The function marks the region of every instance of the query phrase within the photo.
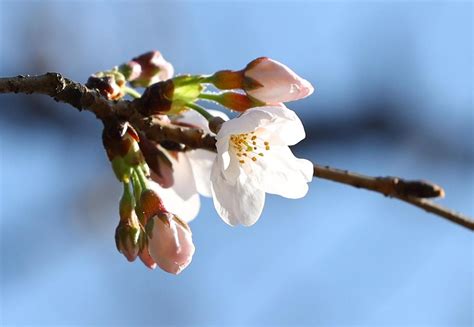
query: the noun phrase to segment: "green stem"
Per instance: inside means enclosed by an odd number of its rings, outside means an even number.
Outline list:
[[[130,190],[130,183],[128,182],[123,182],[123,190],[122,201],[131,202],[133,207],[134,205],[135,207],[135,200]]]
[[[141,96],[141,94],[134,89],[130,87],[126,86],[124,86],[123,89],[124,93],[129,95],[133,97],[134,98],[140,98]]]
[[[181,76],[178,76],[174,78],[180,81],[179,82],[180,86],[183,86],[193,84],[198,84],[202,83],[206,80],[206,76],[200,75],[185,75]]]
[[[203,75],[202,77],[201,75],[201,79],[200,82],[203,83],[209,84],[213,84],[213,76],[215,75]]]
[[[221,95],[219,94],[205,93],[201,93],[199,96],[200,99],[208,100],[211,101],[216,102],[220,104],[221,99]]]
[[[196,111],[202,115],[202,116],[206,118],[206,120],[210,121],[215,117],[210,114],[202,107],[194,103],[187,103],[186,106]]]
[[[143,192],[142,184],[138,175],[135,168],[134,170],[133,168],[132,174],[133,186],[133,190],[138,203],[140,201],[142,190]]]
[[[141,186],[143,190],[148,189],[148,180],[145,174],[140,166],[138,166],[135,170],[136,173],[139,180]]]

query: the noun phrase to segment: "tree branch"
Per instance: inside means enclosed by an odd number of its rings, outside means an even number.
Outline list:
[[[386,196],[395,198],[423,209],[428,212],[432,213],[474,231],[474,221],[470,218],[462,214],[441,206],[433,202],[426,199],[427,198],[444,197],[444,190],[439,186],[427,181],[417,181],[406,180],[396,177],[372,177],[359,174],[326,166],[314,165],[314,169],[313,176],[352,186],[369,190],[380,193]]]
[[[215,152],[215,138],[199,129],[173,125],[157,118],[143,117],[138,110],[139,102],[126,100],[110,101],[103,97],[96,90],[92,90],[81,84],[68,79],[57,73],[47,73],[43,75],[34,76],[22,75],[14,77],[0,78],[0,93],[21,93],[30,94],[35,93],[48,95],[58,101],[67,103],[80,110],[86,110],[94,113],[97,118],[103,121],[110,119],[120,119],[129,121],[137,130],[145,133],[148,138],[157,142],[168,141],[184,144],[190,149],[204,149]],[[372,177],[324,166],[314,165],[314,176],[320,178],[377,192],[411,204],[474,231],[474,220],[462,214],[443,207],[428,200],[425,198],[444,197],[444,190],[439,186],[426,181],[416,181],[406,180],[396,177]]]

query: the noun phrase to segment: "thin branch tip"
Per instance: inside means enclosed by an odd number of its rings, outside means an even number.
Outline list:
[[[373,177],[334,168],[327,166],[314,165],[314,176],[359,188],[363,188],[369,190],[406,202],[439,216],[459,225],[474,231],[474,220],[467,216],[444,207],[429,200],[429,198],[443,198],[445,195],[444,189],[438,185],[428,181],[418,180],[407,180],[396,177]]]

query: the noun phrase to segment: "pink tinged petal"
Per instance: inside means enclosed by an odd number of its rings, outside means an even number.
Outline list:
[[[160,268],[167,272],[174,274],[178,274],[190,264],[193,255],[195,251],[195,247],[192,240],[192,233],[188,226],[183,222],[181,222],[171,214],[167,214],[160,217],[153,217],[153,228],[149,240],[148,247],[151,258],[157,263]]]
[[[308,160],[296,158],[287,146],[277,146],[271,148],[271,150],[264,153],[264,156],[258,158],[256,162],[252,165],[252,173],[248,176],[267,193],[276,194],[288,198],[295,199],[303,197],[307,194],[309,188],[307,183],[312,180],[313,172],[313,164]]]
[[[221,218],[228,224],[232,226],[241,224],[245,226],[251,226],[258,220],[263,210],[265,199],[265,192],[253,186],[251,182],[245,178],[240,178],[232,186],[223,176],[219,166],[216,161],[213,167],[211,178],[212,182],[212,189],[214,205],[216,210]]]
[[[199,196],[194,178],[192,169],[188,157],[183,153],[178,153],[178,161],[170,157],[173,164],[174,176],[174,183],[172,187],[165,189],[154,183],[153,186],[162,199],[165,208],[169,211],[174,213],[186,222],[193,220],[198,214],[200,207],[200,201]]]
[[[259,58],[249,63],[245,70],[244,75],[248,80],[249,87],[245,90],[247,94],[261,101],[268,103],[287,102],[301,99],[308,96],[313,93],[314,89],[308,81],[302,78],[289,68],[281,63],[268,58]],[[258,84],[263,85],[258,88]]]
[[[210,151],[197,149],[197,150],[189,151],[185,154],[188,158],[192,168],[194,179],[198,193],[204,196],[210,197],[212,196],[211,189],[211,183],[210,181],[212,165],[216,157],[216,153]]]
[[[174,74],[174,68],[171,63],[165,61],[163,57],[163,61],[164,61],[161,67],[158,75],[160,81],[162,80],[166,80],[172,78]]]

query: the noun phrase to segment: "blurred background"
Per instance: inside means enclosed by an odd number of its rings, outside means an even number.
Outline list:
[[[209,199],[203,199],[201,213],[191,225],[197,250],[191,265],[179,277],[147,269],[139,262],[129,263],[116,251],[114,238],[121,187],[114,177],[101,144],[101,124],[92,115],[40,95],[0,95],[0,141],[1,325],[219,326],[474,326],[474,240],[471,232],[411,206],[376,194],[321,180],[313,180],[308,196],[298,201],[269,196],[263,216],[253,228],[230,228],[219,219]],[[220,1],[101,1],[0,1],[0,77],[56,71],[83,83],[91,73],[110,68],[146,51],[158,48],[174,66],[177,73],[211,73],[220,69],[239,69],[258,56],[269,56],[286,64],[317,87],[313,97],[288,105],[301,116],[309,137],[293,150],[299,155],[320,163],[373,175],[393,175],[434,181],[445,187],[447,197],[439,202],[473,216],[474,149],[473,84],[473,2],[404,2]]]

